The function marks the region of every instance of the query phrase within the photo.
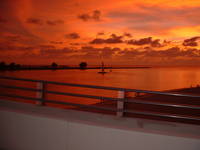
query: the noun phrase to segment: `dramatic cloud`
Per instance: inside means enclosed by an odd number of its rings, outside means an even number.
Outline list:
[[[156,50],[152,48],[141,49],[139,48],[122,48],[124,49],[117,47],[114,48],[110,47],[105,47],[99,48],[91,46],[87,46],[74,49],[74,48],[69,47],[57,48],[56,46],[52,45],[42,45],[33,47],[27,46],[23,46],[9,45],[9,46],[6,44],[0,43],[0,50],[2,55],[0,57],[1,59],[6,56],[10,58],[11,57],[18,59],[30,57],[35,58],[35,62],[37,60],[49,60],[54,59],[54,60],[58,59],[58,63],[60,59],[76,60],[83,59],[87,58],[87,60],[98,61],[103,57],[105,61],[110,60],[129,62],[133,62],[138,64],[145,63],[146,61],[150,62],[150,64],[158,63],[163,63],[163,59],[165,63],[170,63],[176,60],[179,60],[179,63],[184,62],[197,62],[197,60],[200,60],[200,50],[198,49],[182,49],[178,47],[167,48],[165,49],[160,50]],[[158,62],[155,60],[159,60]]]
[[[123,43],[123,39],[122,41],[123,36],[117,36],[116,34],[112,34],[110,37],[110,38],[105,39],[99,38],[97,38],[91,41],[90,44],[114,44]]]
[[[195,37],[188,39],[184,40],[183,45],[185,46],[189,46],[193,47],[198,46],[197,40],[199,40],[200,38],[200,37]]]
[[[50,41],[51,44],[63,44],[63,42],[59,41]]]
[[[200,59],[200,50],[196,49],[192,49],[182,50],[178,47],[172,47],[172,48],[160,50],[155,50],[151,49],[143,51],[141,51],[138,49],[125,49],[125,50],[120,52],[119,54],[123,56],[120,57],[127,57],[127,58],[131,57],[135,57],[142,56],[144,58],[150,58],[148,57],[155,58],[153,57],[162,58],[167,58],[171,59],[169,58],[184,57],[182,58],[187,57],[196,57],[194,58],[199,57]]]
[[[70,43],[71,46],[77,46],[81,45],[81,43]]]
[[[112,34],[109,38],[105,39],[101,38],[97,38],[91,41],[90,44],[114,44],[125,43],[131,45],[143,46],[144,45],[149,45],[153,47],[160,47],[164,46],[160,43],[160,39],[157,39],[153,40],[152,37],[144,38],[137,40],[133,39],[124,41],[123,38],[127,37],[130,38],[133,36],[129,33],[124,33],[124,35],[120,36],[115,35],[117,34]]]
[[[143,56],[144,54],[144,52],[142,52],[137,49],[130,48],[132,49],[125,49],[121,51],[118,52],[119,58],[130,59],[140,56]]]
[[[152,37],[147,37],[149,38],[144,38],[137,40],[133,40],[135,39],[130,40],[127,42],[128,44],[141,46],[142,45],[147,45],[147,44],[152,46],[153,47],[161,47],[162,46],[159,41],[161,41],[159,39],[153,40]]]
[[[61,24],[64,24],[64,21],[62,20],[48,20],[45,22],[49,25],[53,26]]]
[[[42,25],[43,23],[43,21],[41,19],[37,18],[28,18],[26,21],[27,23],[37,25]]]
[[[132,34],[130,33],[124,33],[124,36],[130,38],[132,37]]]
[[[69,33],[71,34],[67,34],[66,33],[65,38],[74,39],[79,39],[80,37],[81,36],[77,33]]]
[[[43,25],[44,23],[45,22],[41,19],[37,18],[28,18],[26,21],[27,23],[37,25]],[[47,25],[54,26],[61,24],[64,24],[64,21],[62,20],[47,20],[46,23]]]
[[[172,59],[182,61],[187,65],[187,60],[199,60],[200,39],[198,35],[200,35],[200,1],[194,0],[187,1],[175,0],[158,0],[154,1],[150,0],[141,1],[141,0],[128,1],[120,0],[103,0],[99,1],[85,0],[32,0],[0,0],[0,47],[1,53],[0,58],[6,61],[19,61],[26,64],[26,60],[34,64],[45,64],[52,60],[66,62],[66,60],[72,59],[71,63],[90,60],[94,60],[102,56],[105,60],[117,65],[124,61],[124,64],[135,64],[147,59],[148,65],[157,60],[158,65]]]
[[[101,19],[100,20],[101,14],[102,13],[98,10],[95,10],[91,13],[85,13],[78,16],[78,18],[84,21],[91,21],[89,20],[94,21],[100,21]]]
[[[99,32],[98,31],[97,36],[105,35],[105,33],[103,32]]]
[[[96,21],[100,21],[101,12],[99,10],[95,10],[94,12],[93,10],[93,15],[91,17]]]
[[[174,47],[164,50],[156,51],[150,50],[152,51],[146,51],[145,55],[147,56],[156,57],[173,57],[182,56],[183,55],[181,49],[178,47]]]
[[[102,57],[106,59],[106,58],[110,58],[116,53],[114,52],[120,51],[120,48],[111,48],[109,47],[97,48],[90,46],[88,47],[82,47],[80,51],[84,52],[84,54],[85,52],[84,57],[96,59],[97,58],[102,58]]]

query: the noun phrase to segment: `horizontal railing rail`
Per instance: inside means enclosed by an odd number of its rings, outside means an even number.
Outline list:
[[[147,104],[151,105],[164,106],[180,108],[184,108],[195,109],[200,110],[200,107],[194,106],[183,105],[169,104],[154,102],[142,101],[144,100],[134,98],[134,100],[133,100],[126,98],[123,99],[119,98],[115,98],[100,96],[89,95],[83,94],[72,93],[64,92],[52,91],[46,90],[42,92],[47,93],[53,94],[69,96],[80,97],[86,98],[97,99],[112,101],[119,101],[132,103],[141,104]],[[0,83],[0,87],[5,88],[16,89],[28,91],[38,91],[36,92],[41,91],[39,92],[43,91],[39,89],[30,88],[15,86],[9,86],[1,84]]]
[[[156,94],[168,96],[173,96],[178,97],[176,96],[191,98],[200,98],[200,96],[196,95],[181,94],[165,92],[151,91],[146,90],[130,89],[125,88],[107,87],[103,86],[87,85],[79,84],[67,83],[51,81],[41,80],[26,79],[22,78],[12,77],[0,76],[0,79],[14,80],[32,82],[36,82],[38,86],[36,87],[38,88],[31,88],[12,85],[0,84],[0,88],[13,89],[28,91],[37,92],[37,97],[31,97],[5,93],[0,92],[0,96],[8,97],[17,98],[35,101],[42,105],[45,103],[51,103],[64,105],[68,105],[77,107],[84,108],[99,110],[103,110],[108,111],[117,112],[117,116],[123,117],[123,113],[129,113],[139,115],[144,115],[157,117],[172,118],[180,119],[193,120],[200,121],[200,117],[196,116],[181,115],[173,114],[160,114],[153,112],[148,112],[133,110],[128,110],[124,107],[125,103],[141,104],[148,105],[161,106],[175,108],[180,108],[196,110],[200,111],[200,107],[195,105],[185,105],[177,104],[163,103],[148,101],[143,100],[135,98],[130,99],[126,97],[126,93],[129,92],[141,93],[152,94]],[[84,88],[100,89],[107,90],[111,90],[120,91],[118,92],[118,96],[117,98],[111,97],[99,96],[83,94],[75,93],[63,92],[47,90],[45,86],[49,84],[53,84],[57,85],[70,86]],[[56,100],[50,100],[45,98],[45,94],[51,94],[69,96],[86,98],[103,100],[106,101],[112,101],[116,102],[117,106],[117,108],[112,108],[104,106],[89,105],[83,104],[79,104],[71,102],[67,102],[64,100],[60,101]]]
[[[200,121],[200,118],[196,118],[192,117],[189,118],[185,116],[174,115],[158,114],[146,112],[147,113],[143,112],[129,110],[117,109],[106,107],[102,107],[90,105],[78,104],[67,102],[51,100],[45,100],[46,103],[51,103],[65,105],[75,106],[83,108],[90,108],[98,110],[103,110],[117,112],[117,111],[131,113],[140,115],[144,115],[160,117],[173,118],[185,119],[190,120],[195,120]],[[15,95],[7,94],[0,94],[0,96],[5,96],[9,97],[25,99],[37,101],[42,99],[36,98],[35,98],[24,96]]]
[[[157,91],[143,90],[134,89],[122,88],[113,87],[103,86],[89,85],[81,84],[67,83],[51,81],[43,80],[26,79],[22,78],[10,77],[0,76],[0,79],[5,79],[14,80],[25,81],[36,82],[40,82],[44,83],[60,85],[69,86],[79,87],[88,88],[100,89],[109,90],[121,91],[132,92],[140,93],[155,94],[170,96],[174,96],[187,97],[196,98],[200,98],[200,96],[196,95],[181,94],[175,93],[161,92]]]

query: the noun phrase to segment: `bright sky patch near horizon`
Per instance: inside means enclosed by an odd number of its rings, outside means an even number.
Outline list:
[[[156,0],[152,1],[148,0],[91,0],[0,0],[0,60],[8,63],[13,62],[24,64],[49,64],[53,62],[60,64],[76,64],[82,61],[86,61],[90,64],[99,64],[103,60],[106,64],[113,65],[198,65],[200,61],[200,1],[194,0]]]

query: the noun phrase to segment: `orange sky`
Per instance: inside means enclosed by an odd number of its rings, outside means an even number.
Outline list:
[[[200,27],[200,1],[194,0],[153,0],[98,0],[0,0],[0,61],[21,63],[24,64],[49,64],[54,61],[60,64],[77,64],[81,61],[86,61],[90,64],[99,64],[103,60],[110,65],[117,65],[121,64],[126,65],[197,65],[200,61],[199,37]]]

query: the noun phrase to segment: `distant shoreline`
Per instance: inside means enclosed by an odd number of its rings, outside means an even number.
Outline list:
[[[11,71],[26,70],[66,70],[75,69],[80,70],[95,69],[101,69],[101,67],[89,67],[82,69],[79,67],[58,67],[54,68],[50,66],[38,66],[40,67],[36,66],[38,67],[24,67],[9,69],[10,68],[6,69],[2,69],[1,71]],[[146,69],[151,68],[153,67],[104,67],[104,69]]]

